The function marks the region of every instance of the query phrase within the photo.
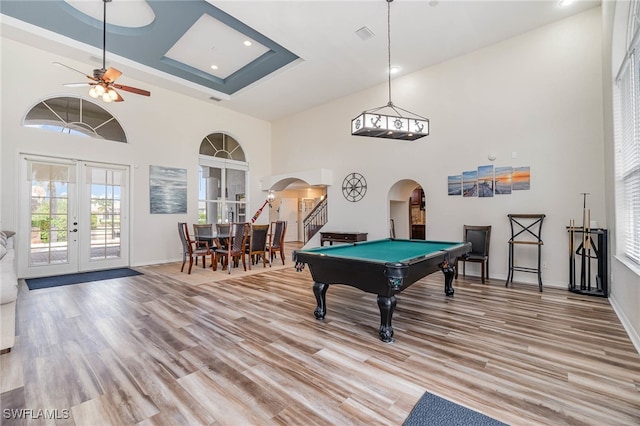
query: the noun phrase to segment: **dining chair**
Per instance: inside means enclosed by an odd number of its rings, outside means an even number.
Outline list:
[[[250,270],[252,264],[262,258],[263,263],[263,267],[266,267],[267,257],[266,253],[268,236],[269,225],[252,225],[249,240],[247,244],[247,253],[250,259],[249,268]]]
[[[231,273],[231,265],[235,259],[241,258],[245,272],[247,270],[245,249],[250,227],[249,223],[245,222],[237,222],[230,224],[228,242],[227,247],[219,247],[214,250],[215,256],[213,265],[213,269],[217,271],[217,265],[220,261],[224,269],[226,267],[229,274]]]
[[[213,261],[213,254],[208,245],[204,246],[198,246],[195,241],[189,237],[188,226],[186,222],[178,222],[178,230],[183,250],[183,260],[181,270],[183,272],[186,262],[188,256],[189,262],[188,274],[190,275],[195,257],[196,261],[199,256],[203,256],[203,268],[205,263],[204,259],[207,256],[212,256],[212,263]]]
[[[207,247],[211,249],[214,247],[213,236],[213,224],[193,224],[194,235],[194,239],[196,243],[196,246],[200,248]],[[203,267],[206,267],[205,262],[205,256],[203,256]],[[197,257],[195,261],[197,266],[198,261]]]
[[[284,245],[284,241],[286,230],[287,221],[276,221],[271,223],[271,234],[270,234],[268,250],[270,257],[270,266],[273,260],[273,259],[278,252],[280,255],[283,265],[285,264]]]
[[[227,245],[229,234],[231,224],[227,223],[216,223],[216,237],[215,241],[216,245],[222,248],[227,248]]]
[[[485,284],[485,275],[487,280],[489,277],[489,252],[490,244],[491,226],[485,226],[463,225],[463,242],[471,242],[471,251],[467,255],[456,259],[455,276],[457,280],[458,274],[458,263],[463,262],[463,274],[465,276],[466,262],[481,263],[481,282]]]

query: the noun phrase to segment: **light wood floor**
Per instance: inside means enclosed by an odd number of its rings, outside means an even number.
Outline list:
[[[426,390],[513,425],[640,425],[640,359],[606,299],[575,295],[564,290],[546,288],[541,294],[534,285],[516,284],[506,290],[502,281],[490,281],[484,285],[472,277],[455,281],[455,297],[444,297],[442,273],[434,273],[399,294],[393,321],[396,342],[387,345],[378,339],[379,313],[375,296],[347,286],[332,285],[327,294],[327,318],[320,322],[313,317],[315,303],[309,271],[296,272],[288,256],[286,268],[255,268],[254,274],[226,274],[194,267],[193,275],[179,274],[179,264],[140,268],[145,275],[32,291],[22,284],[19,291],[17,344],[9,354],[1,355],[1,382],[2,424],[54,424],[54,421],[7,419],[7,410],[58,410],[56,424],[227,425],[400,425]]]

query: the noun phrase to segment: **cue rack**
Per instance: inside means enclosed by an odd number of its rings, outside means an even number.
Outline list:
[[[567,228],[569,235],[569,291],[580,294],[608,297],[608,252],[607,248],[608,240],[608,233],[606,229],[600,228],[591,228],[590,209],[586,209],[586,197],[589,193],[582,193],[584,198],[583,205],[583,223],[581,227],[576,226],[575,220],[571,219]]]

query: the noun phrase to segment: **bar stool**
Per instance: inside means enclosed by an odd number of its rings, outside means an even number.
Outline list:
[[[509,246],[509,268],[508,275],[505,287],[508,287],[509,283],[513,281],[513,271],[536,273],[538,277],[539,289],[542,293],[541,265],[541,248],[543,244],[541,237],[542,224],[546,214],[508,214],[511,228],[511,237],[508,242]],[[530,245],[537,245],[538,249],[537,258],[537,268],[518,266],[514,266],[514,246],[519,244]],[[527,235],[530,238],[526,239]]]

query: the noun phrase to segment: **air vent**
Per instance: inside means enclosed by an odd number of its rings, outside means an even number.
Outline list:
[[[354,32],[363,40],[367,40],[371,38],[375,35],[370,29],[365,26]]]
[[[209,99],[216,102],[222,101],[220,100],[222,99],[211,96]]]

